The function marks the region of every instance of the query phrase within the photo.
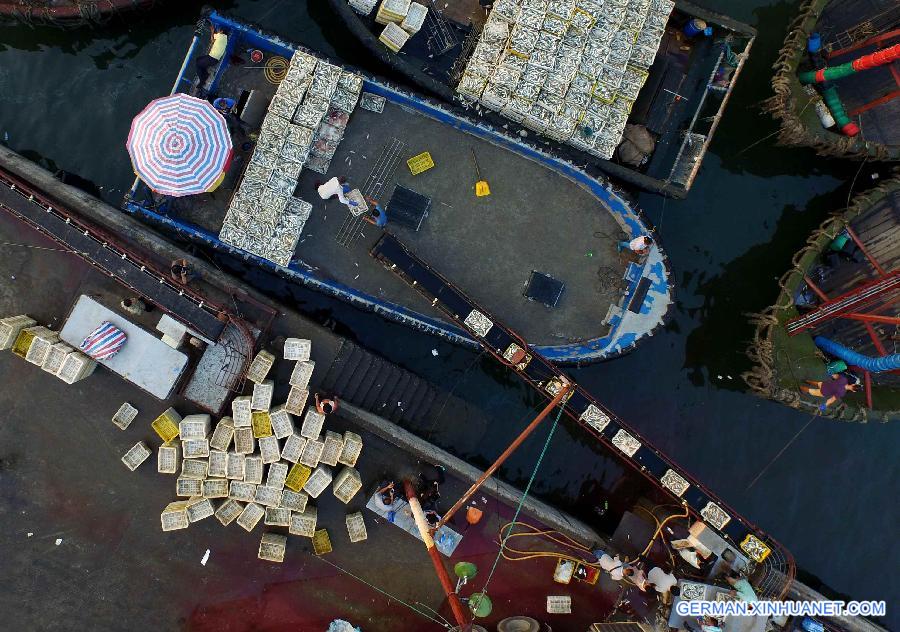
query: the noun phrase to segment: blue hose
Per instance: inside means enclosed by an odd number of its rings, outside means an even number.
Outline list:
[[[844,360],[849,365],[859,367],[871,373],[877,373],[900,369],[900,354],[893,354],[874,358],[861,354],[822,336],[814,336],[814,342],[816,346],[826,353]]]

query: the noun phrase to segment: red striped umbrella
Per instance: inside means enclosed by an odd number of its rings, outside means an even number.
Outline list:
[[[185,196],[211,191],[221,182],[231,157],[232,143],[224,117],[207,101],[181,93],[153,100],[133,121],[126,145],[136,175],[153,190],[164,195]]]

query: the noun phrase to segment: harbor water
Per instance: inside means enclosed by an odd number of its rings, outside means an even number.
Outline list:
[[[850,599],[887,599],[887,627],[896,628],[900,620],[891,608],[900,602],[899,548],[891,544],[896,534],[900,423],[848,424],[810,416],[750,395],[739,376],[750,366],[744,352],[753,334],[745,315],[762,309],[778,295],[776,280],[788,267],[792,255],[829,212],[845,207],[852,193],[873,185],[888,169],[823,159],[806,150],[779,148],[773,144],[774,123],[760,108],[770,93],[771,66],[799,3],[756,0],[704,0],[703,5],[756,26],[759,36],[696,183],[686,201],[674,201],[643,193],[636,198],[651,222],[655,223],[676,275],[676,306],[666,329],[623,359],[573,370],[576,379],[680,464],[792,551],[806,583]],[[47,167],[76,174],[116,206],[133,178],[124,144],[132,117],[150,100],[169,92],[204,3],[185,0],[141,17],[133,24],[117,18],[101,28],[69,30],[0,26],[0,142]],[[215,262],[396,362],[482,406],[493,422],[489,430],[473,442],[464,419],[452,426],[425,421],[412,430],[479,466],[489,463],[529,419],[538,400],[528,388],[486,356],[445,343],[229,261]],[[621,467],[602,453],[577,427],[564,425],[557,433],[537,476],[535,492],[589,520],[603,520],[603,484]],[[367,66],[368,57],[330,12],[326,0],[238,0],[214,6],[354,65]],[[502,470],[505,479],[520,486],[527,480],[546,436],[546,427],[532,437]]]

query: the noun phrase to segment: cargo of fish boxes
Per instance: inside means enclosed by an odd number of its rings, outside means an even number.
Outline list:
[[[59,334],[44,327],[36,327],[32,329],[32,335],[31,342],[25,355],[25,360],[38,366],[42,365],[51,347],[59,341]]]
[[[271,353],[262,349],[253,359],[248,369],[246,376],[248,380],[257,384],[264,381],[275,361],[275,356]]]
[[[161,523],[163,531],[169,531],[188,528],[190,524],[187,511],[189,501],[177,501],[168,504],[161,513]]]
[[[283,356],[285,360],[300,361],[306,361],[310,360],[311,354],[311,341],[307,339],[293,338],[289,338],[285,340]]]
[[[382,43],[393,52],[398,53],[410,38],[410,34],[395,23],[389,22],[385,27],[379,38]]]
[[[151,423],[151,427],[162,440],[165,444],[179,436],[179,425],[182,419],[181,415],[173,408],[169,408],[160,415]]]
[[[97,362],[86,355],[78,351],[74,351],[66,356],[56,375],[59,379],[68,384],[73,384],[88,377],[93,373],[97,366]]]
[[[273,533],[264,533],[261,540],[258,555],[259,559],[280,563],[284,561],[287,541],[286,536]]]
[[[19,315],[0,319],[0,350],[4,350],[12,348],[22,330],[37,325],[35,320],[26,315]]]
[[[42,370],[52,374],[56,375],[64,362],[67,356],[76,350],[64,342],[57,342],[50,347],[41,366]]]
[[[342,502],[346,504],[358,493],[362,486],[361,478],[358,471],[351,467],[344,467],[334,479],[332,487],[334,496]]]
[[[383,0],[378,9],[375,19],[378,24],[399,23],[407,16],[411,4],[411,0]]]
[[[121,459],[129,470],[134,471],[150,456],[151,452],[145,443],[141,441],[132,446]]]
[[[366,540],[367,538],[367,532],[364,519],[362,512],[355,512],[346,516],[345,520],[350,542],[354,543]]]
[[[136,417],[139,411],[134,406],[127,402],[124,402],[119,408],[112,418],[112,423],[122,430],[126,430]]]
[[[181,457],[181,447],[178,442],[172,441],[159,447],[157,452],[158,458],[158,473],[173,474],[177,473]]]

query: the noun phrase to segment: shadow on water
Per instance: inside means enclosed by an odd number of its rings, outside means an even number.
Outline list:
[[[810,230],[830,212],[843,206],[859,165],[821,159],[806,151],[773,146],[775,125],[759,106],[770,94],[771,68],[798,3],[739,0],[706,0],[710,8],[753,23],[761,32],[690,197],[680,202],[640,193],[637,200],[661,233],[677,278],[677,306],[668,325],[635,353],[615,361],[573,370],[575,378],[668,454],[791,549],[801,567],[853,598],[899,600],[896,574],[878,571],[899,566],[897,548],[879,544],[879,536],[896,533],[896,512],[889,500],[897,486],[896,447],[900,438],[899,424],[859,426],[816,420],[751,489],[748,484],[808,419],[805,415],[746,394],[738,376],[748,365],[743,352],[751,334],[744,313],[760,310],[776,297],[776,281]],[[98,186],[107,201],[116,205],[133,177],[123,145],[132,117],[150,100],[167,92],[190,39],[202,2],[174,2],[133,22],[116,19],[99,29],[0,28],[0,139],[49,167],[73,173]],[[486,420],[476,433],[463,418],[449,423],[428,418],[411,429],[477,465],[487,465],[535,413],[537,395],[485,355],[459,348],[218,256],[215,262],[327,326],[480,407]],[[535,492],[606,528],[605,502],[636,492],[617,489],[624,467],[569,421],[561,422],[536,480]],[[237,0],[214,5],[354,65],[384,73],[330,12],[326,1]],[[550,428],[547,424],[520,448],[502,471],[503,478],[520,486],[527,482]],[[857,179],[857,190],[871,185],[868,164]]]

